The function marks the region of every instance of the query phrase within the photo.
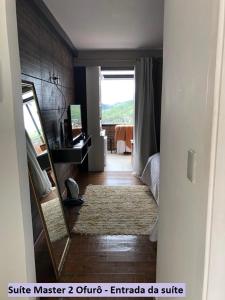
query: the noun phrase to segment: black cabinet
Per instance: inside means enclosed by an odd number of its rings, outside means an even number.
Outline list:
[[[84,161],[90,149],[91,143],[91,138],[90,136],[85,139],[79,140],[81,141],[72,147],[64,148],[62,148],[51,150],[52,158],[54,163],[63,163],[82,164]]]

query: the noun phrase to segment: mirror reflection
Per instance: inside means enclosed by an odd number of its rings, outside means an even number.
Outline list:
[[[60,270],[64,259],[64,254],[69,242],[69,237],[68,228],[66,223],[62,206],[61,199],[54,170],[49,153],[48,143],[47,142],[41,121],[39,108],[37,99],[33,84],[26,83],[22,82],[22,96],[23,104],[24,122],[26,134],[27,152],[29,172],[37,203],[40,213],[50,252],[54,267],[58,271]]]

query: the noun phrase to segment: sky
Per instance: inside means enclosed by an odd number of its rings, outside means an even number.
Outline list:
[[[134,100],[135,87],[135,83],[134,79],[102,79],[101,82],[101,102],[104,104],[113,104],[126,101],[133,100]],[[120,71],[120,74],[122,74],[121,72],[125,72],[124,71]],[[107,74],[109,74],[109,70],[108,72],[107,70]],[[110,73],[111,75],[113,71],[111,71]],[[127,75],[128,71],[126,71]],[[118,70],[117,73],[115,74],[118,74]]]

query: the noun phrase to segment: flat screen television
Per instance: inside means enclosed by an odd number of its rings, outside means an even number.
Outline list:
[[[69,134],[69,138],[72,144],[75,144],[81,137],[83,132],[82,127],[81,109],[81,105],[73,104],[71,105],[69,105],[68,110]]]

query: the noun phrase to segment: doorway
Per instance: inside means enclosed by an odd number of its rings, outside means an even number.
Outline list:
[[[100,82],[101,98],[100,108],[101,124],[103,130],[106,137],[106,150],[105,171],[111,171],[132,172],[133,141],[134,127],[135,91],[135,72],[134,67],[129,67],[125,68],[101,68],[101,78]]]

